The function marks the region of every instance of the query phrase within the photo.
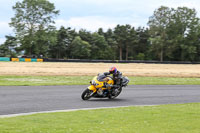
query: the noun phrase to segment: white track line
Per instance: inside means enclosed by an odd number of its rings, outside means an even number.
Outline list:
[[[118,108],[125,107],[129,107],[140,106],[138,107],[143,106],[157,106],[155,105],[133,105],[135,106],[131,105],[129,106],[121,106],[109,107],[105,107],[91,108],[84,108],[76,109],[62,110],[47,111],[36,112],[24,113],[14,114],[4,115],[0,115],[0,118],[7,118],[20,116],[24,116],[37,114],[50,113],[65,112],[79,111],[82,110],[90,110],[101,109],[105,109]]]

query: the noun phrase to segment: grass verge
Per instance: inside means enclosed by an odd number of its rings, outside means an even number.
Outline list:
[[[0,86],[31,86],[50,85],[89,85],[89,81],[94,77],[92,76],[0,76]],[[129,85],[200,85],[200,78],[181,78],[163,77],[129,77],[130,80]]]
[[[167,105],[153,106],[149,106],[129,107],[110,109],[101,109],[85,111],[81,111],[57,113],[41,114],[37,114],[29,116],[23,116],[11,118],[0,118],[0,129],[1,133],[64,133],[100,133],[104,132],[109,133],[135,133],[133,132],[145,133],[199,133],[200,129],[200,103],[196,103],[192,104]]]

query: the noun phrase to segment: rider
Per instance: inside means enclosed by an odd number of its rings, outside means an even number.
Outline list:
[[[118,71],[116,67],[111,67],[109,70],[109,72],[105,72],[103,73],[105,76],[110,75],[112,75],[114,82],[114,87],[120,87],[122,77],[122,73],[119,71]]]

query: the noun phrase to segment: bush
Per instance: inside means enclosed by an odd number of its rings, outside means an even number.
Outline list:
[[[138,60],[144,60],[145,58],[145,54],[143,53],[139,53],[136,58]]]

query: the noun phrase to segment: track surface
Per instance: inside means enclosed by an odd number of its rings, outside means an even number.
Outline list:
[[[85,108],[108,107],[120,106],[139,105],[149,105],[168,104],[189,103],[196,102],[200,102],[200,85],[138,85],[132,85],[134,86],[129,86],[123,90],[121,94],[117,98],[112,100],[106,99],[93,99],[86,101],[81,100],[80,96],[83,91],[87,86],[0,86],[0,115],[16,114],[21,113],[35,112],[46,111],[61,110],[74,109]]]

